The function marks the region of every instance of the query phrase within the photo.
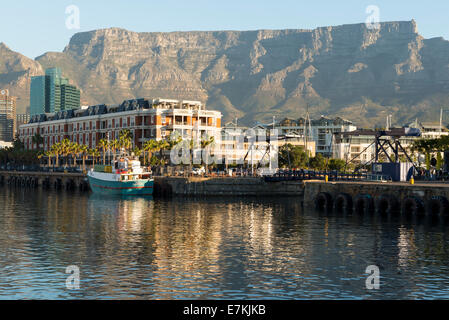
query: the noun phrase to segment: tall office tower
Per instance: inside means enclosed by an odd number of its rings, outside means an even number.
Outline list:
[[[8,90],[0,90],[0,141],[13,142],[16,130],[16,97],[10,96]]]
[[[62,84],[60,87],[60,100],[61,110],[79,109],[80,107],[80,90],[76,87],[72,85],[66,84]]]
[[[31,78],[30,93],[30,114],[33,115],[48,113],[50,112],[48,106],[46,93],[48,90],[46,86],[46,76],[36,76]]]
[[[30,93],[30,111],[31,115],[46,113],[52,113],[70,109],[76,109],[80,108],[80,92],[76,87],[69,84],[69,79],[62,77],[62,73],[60,68],[52,68],[46,70],[44,76],[40,76],[32,77]]]

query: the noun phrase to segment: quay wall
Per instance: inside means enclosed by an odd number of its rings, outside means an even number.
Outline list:
[[[239,177],[235,178],[225,177],[211,177],[207,178],[203,177],[154,177],[154,196],[170,196],[174,195],[195,196],[290,196],[303,197],[304,189],[304,183],[290,181],[270,183],[265,182],[263,178],[249,177]],[[86,192],[90,189],[85,175],[81,173],[34,172],[4,171],[0,173],[0,184],[21,187],[44,187],[58,189],[78,189]]]
[[[9,185],[19,187],[31,187],[29,188],[41,187],[70,190],[77,189],[82,191],[86,191],[90,189],[85,174],[79,173],[49,172],[32,172],[10,171],[0,171],[0,185]]]
[[[413,185],[404,183],[391,183],[369,182],[330,182],[326,183],[322,181],[308,181],[305,183],[304,198],[304,203],[310,205],[314,203],[315,198],[318,194],[323,192],[328,193],[333,197],[335,197],[339,194],[345,193],[355,197],[358,195],[367,194],[375,198],[385,195],[390,195],[396,197],[400,202],[409,197],[417,197],[425,201],[431,200],[433,198],[439,196],[445,197],[449,199],[449,184],[417,184]]]
[[[300,182],[287,181],[270,183],[265,182],[262,178],[250,177],[226,178],[207,178],[193,177],[189,178],[175,177],[155,177],[155,195],[180,195],[203,196],[290,196],[303,197],[304,189],[304,183]]]
[[[426,214],[433,217],[439,217],[445,219],[449,219],[449,184],[441,183],[422,183],[413,185],[405,183],[358,182],[336,182],[308,181],[305,186],[303,202],[305,206],[313,206],[320,210],[328,210],[366,212],[390,213],[406,215],[422,215]]]

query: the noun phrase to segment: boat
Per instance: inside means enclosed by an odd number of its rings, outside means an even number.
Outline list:
[[[131,158],[125,157],[115,161],[114,161],[112,166],[96,165],[87,174],[88,179],[91,190],[95,193],[109,195],[153,195],[153,190],[154,180],[152,177],[152,173],[144,170],[141,165],[139,160]]]

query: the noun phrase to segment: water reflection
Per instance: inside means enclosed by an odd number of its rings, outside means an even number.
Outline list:
[[[448,250],[448,227],[446,223],[429,220],[411,220],[405,217],[330,213],[323,213],[301,208],[300,202],[293,199],[248,199],[230,198],[188,199],[178,198],[167,200],[140,197],[108,198],[85,194],[2,188],[0,195],[2,210],[0,215],[0,298],[46,298],[205,299],[265,298],[282,299],[325,298],[360,299],[449,297]],[[365,268],[373,263],[381,268],[381,290],[373,292],[365,289]],[[65,268],[69,265],[78,265],[81,270],[81,287],[79,291],[70,291],[65,288]]]

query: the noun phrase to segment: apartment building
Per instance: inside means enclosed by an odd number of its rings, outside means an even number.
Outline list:
[[[350,132],[336,134],[334,137],[333,152],[333,157],[359,164],[366,164],[375,160],[376,148],[375,143],[377,131],[373,130],[365,130],[361,129]],[[440,131],[440,125],[424,125],[420,124],[417,126],[410,125],[403,128],[393,128],[388,131],[394,135],[390,136],[386,135],[381,138],[389,140],[391,144],[394,145],[394,141],[399,141],[400,145],[410,154],[410,148],[417,139],[423,139],[438,138],[445,135],[449,135],[449,131],[446,127],[442,127]],[[409,128],[415,129],[419,129],[420,135],[409,134],[405,134]],[[394,150],[387,143],[384,147],[385,151],[390,155],[394,154]],[[401,148],[398,152],[399,157],[406,156]],[[403,132],[402,136],[393,132]]]
[[[365,164],[373,160],[375,156],[375,134],[373,130],[370,135],[371,130],[358,130],[350,132],[352,134],[337,133],[335,136],[333,145],[332,150],[332,158],[344,160],[347,162],[350,162],[360,164]]]
[[[355,131],[357,128],[352,122],[339,117],[333,119],[322,116],[320,117],[322,118],[308,121],[306,118],[292,119],[286,118],[275,125],[276,129],[278,129],[280,134],[286,135],[287,134],[302,136],[303,145],[307,144],[308,150],[312,142],[315,147],[314,153],[320,153],[326,157],[332,157],[333,153],[334,134],[345,132]]]

